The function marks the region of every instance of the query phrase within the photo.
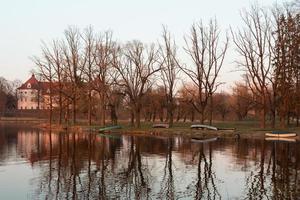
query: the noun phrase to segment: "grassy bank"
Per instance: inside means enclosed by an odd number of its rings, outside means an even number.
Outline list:
[[[124,134],[149,135],[163,135],[167,136],[172,135],[182,135],[190,137],[195,137],[193,136],[200,137],[216,136],[225,137],[236,137],[238,133],[238,135],[242,137],[264,137],[265,132],[274,130],[270,128],[260,129],[258,121],[219,121],[212,124],[219,128],[235,128],[235,131],[220,130],[216,131],[204,130],[194,130],[189,127],[193,124],[197,124],[198,123],[184,122],[176,122],[172,128],[165,129],[161,128],[152,128],[153,123],[148,123],[144,122],[141,124],[141,128],[135,128],[128,125],[128,122],[122,122],[118,124],[122,126],[122,129],[114,130],[111,132],[116,132]],[[283,129],[285,130],[294,131],[300,134],[300,127],[291,126],[291,127]],[[101,126],[94,125],[92,128],[98,130]],[[83,130],[87,130],[90,128],[87,126],[81,126]],[[276,127],[275,130],[282,130],[278,127]]]
[[[173,127],[167,129],[161,128],[152,128],[153,123],[147,122],[141,123],[141,128],[137,128],[131,127],[127,121],[120,121],[118,124],[122,126],[122,129],[112,130],[111,133],[116,133],[136,135],[152,135],[171,136],[178,135],[190,137],[210,137],[214,136],[227,137],[237,137],[238,134],[241,137],[263,137],[266,132],[274,130],[270,128],[260,129],[258,121],[215,121],[212,125],[221,128],[235,128],[235,131],[220,130],[216,131],[204,130],[194,130],[189,127],[193,124],[200,124],[195,122],[176,122]],[[86,126],[84,120],[75,125],[67,125],[65,124],[61,125],[53,124],[51,127],[51,130],[58,131],[63,131],[67,130],[74,131],[87,132],[91,131],[96,133],[101,126],[102,125],[96,124],[91,125],[93,126]],[[46,122],[42,122],[37,127],[48,130],[50,129],[50,125]],[[293,131],[300,133],[300,127],[290,126],[292,127],[286,128],[284,130]],[[276,127],[275,130],[282,130],[278,127]],[[108,123],[107,126],[111,126]]]

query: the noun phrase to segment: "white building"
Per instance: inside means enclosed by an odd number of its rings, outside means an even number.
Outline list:
[[[18,98],[18,109],[22,110],[31,109],[49,109],[49,102],[48,104],[50,91],[50,86],[49,82],[42,82],[37,80],[33,74],[30,79],[28,79],[25,83],[20,86],[22,87],[17,88]]]

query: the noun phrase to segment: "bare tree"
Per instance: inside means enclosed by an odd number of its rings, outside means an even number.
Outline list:
[[[134,41],[129,43],[122,49],[122,53],[117,60],[114,65],[120,76],[119,80],[117,80],[117,85],[124,87],[125,92],[128,96],[130,100],[130,106],[134,112],[135,120],[135,126],[139,128],[140,126],[140,119],[142,103],[142,98],[146,92],[150,89],[153,83],[151,79],[155,73],[159,71],[160,67],[157,63],[157,51],[153,44],[148,48],[142,43],[138,41]]]
[[[72,103],[72,120],[74,125],[76,122],[76,117],[77,103],[76,103],[79,97],[79,90],[82,85],[82,79],[83,69],[85,65],[87,59],[83,56],[82,52],[81,41],[81,35],[79,29],[78,29],[74,27],[69,27],[65,32],[65,37],[66,41],[67,42],[63,43],[62,49],[64,58],[64,72],[66,76],[67,82],[69,82],[70,92],[68,96]]]
[[[101,120],[101,125],[105,126],[106,114],[107,96],[110,88],[109,88],[113,83],[115,73],[113,73],[113,65],[117,47],[115,41],[113,41],[113,35],[111,31],[107,31],[100,35],[96,42],[94,57],[95,60],[96,68],[93,74],[93,78],[94,80],[93,85],[93,89],[98,92],[100,99],[100,107],[99,105]]]
[[[63,66],[62,53],[60,41],[56,40],[53,40],[51,44],[47,44],[43,42],[42,52],[43,50],[43,56],[51,66],[52,71],[53,75],[51,78],[53,83],[52,85],[55,85],[55,87],[52,87],[52,91],[55,95],[56,97],[58,94],[58,98],[59,119],[59,124],[63,123],[62,122],[63,102],[63,92],[64,94],[63,87],[63,83],[62,79],[63,75]],[[38,59],[34,59],[39,63],[35,63],[39,65],[39,71],[41,72],[43,78],[48,81],[50,77],[46,78],[44,73],[47,71],[49,76],[49,69],[47,70],[47,66],[44,70],[42,65],[40,64],[43,64],[38,62],[42,61]]]
[[[197,88],[197,92],[198,93],[194,94],[196,101],[192,103],[195,109],[201,116],[201,123],[204,123],[205,117],[205,113],[207,109],[208,104],[210,101],[210,125],[212,122],[212,113],[213,103],[212,98],[213,94],[221,83],[217,81],[221,67],[223,66],[223,63],[228,46],[229,40],[227,36],[224,42],[224,44],[220,44],[220,31],[217,24],[217,20],[210,20],[208,27],[204,26],[201,22],[192,25],[190,34],[188,38],[185,38],[186,44],[185,50],[192,60],[193,68],[189,67],[180,67],[185,74],[189,77],[192,82]]]
[[[87,27],[84,32],[83,36],[85,53],[85,59],[86,61],[85,66],[83,71],[85,75],[86,79],[86,87],[88,95],[88,125],[92,125],[92,92],[94,83],[93,79],[93,75],[95,71],[95,53],[96,41],[94,32],[92,27]]]
[[[267,103],[270,96],[272,67],[272,35],[271,22],[267,12],[256,5],[251,7],[250,11],[245,11],[241,14],[244,24],[244,28],[240,29],[235,33],[232,32],[233,40],[235,44],[237,52],[242,58],[242,60],[237,62],[246,72],[246,78],[249,86],[255,96],[260,99],[261,111],[261,127],[265,127],[266,125]]]
[[[162,66],[161,75],[162,80],[164,87],[167,105],[167,112],[168,116],[167,118],[169,121],[169,126],[172,127],[173,125],[174,111],[175,101],[174,103],[175,93],[176,81],[178,74],[179,70],[179,66],[178,61],[176,57],[177,48],[175,43],[172,39],[166,27],[167,26],[164,26],[162,36],[163,40],[163,44],[160,45],[160,61]]]
[[[53,65],[54,64],[51,59],[51,55],[50,51],[45,43],[44,42],[44,46],[42,48],[42,58],[34,57],[33,60],[34,62],[37,66],[39,70],[39,73],[40,77],[47,81],[49,83],[49,87],[46,91],[47,94],[43,100],[49,107],[49,122],[50,126],[52,125],[53,109],[53,82],[55,75],[55,71]],[[38,87],[40,87],[38,91],[38,93],[42,93],[44,88],[41,88],[41,86]]]

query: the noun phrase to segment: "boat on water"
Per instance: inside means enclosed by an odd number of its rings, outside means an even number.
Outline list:
[[[266,138],[267,137],[272,137],[283,138],[292,137],[296,137],[297,135],[297,133],[285,131],[271,131],[273,132],[265,133]]]
[[[282,138],[278,137],[266,137],[265,139],[266,141],[279,142],[295,142],[298,141],[294,138],[288,138],[280,137]]]
[[[169,128],[169,124],[154,124],[153,123],[152,128]]]
[[[202,143],[206,143],[216,141],[218,140],[218,137],[214,137],[212,138],[203,139],[199,138],[191,138],[192,143],[193,142]]]
[[[110,131],[115,129],[119,129],[123,128],[119,125],[115,125],[117,126],[110,126],[101,128],[97,131],[101,132]]]
[[[202,129],[213,130],[217,131],[219,129],[217,127],[206,125],[201,124],[197,124],[195,125],[191,125],[191,127],[189,128],[194,129]]]

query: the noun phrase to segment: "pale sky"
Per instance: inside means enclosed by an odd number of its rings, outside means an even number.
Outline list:
[[[281,4],[282,0],[262,0],[258,1],[240,0],[0,0],[0,65],[0,75],[9,80],[19,79],[25,81],[30,75],[30,70],[34,68],[34,65],[30,59],[31,56],[40,54],[40,50],[41,40],[48,41],[63,37],[63,31],[70,25],[75,25],[81,28],[92,25],[96,31],[113,30],[115,38],[121,42],[125,42],[134,39],[138,39],[145,42],[157,42],[161,34],[163,24],[167,25],[177,41],[177,45],[181,47],[184,45],[183,36],[188,33],[192,23],[202,19],[205,23],[212,17],[216,17],[221,27],[225,32],[230,26],[237,27],[241,25],[240,12],[243,8],[249,8],[250,5],[256,2],[264,6],[270,6],[277,2]],[[240,78],[239,73],[231,72],[235,69],[234,58],[234,46],[231,42],[227,57],[222,72],[220,80],[229,83],[222,87],[227,87],[232,83]]]

